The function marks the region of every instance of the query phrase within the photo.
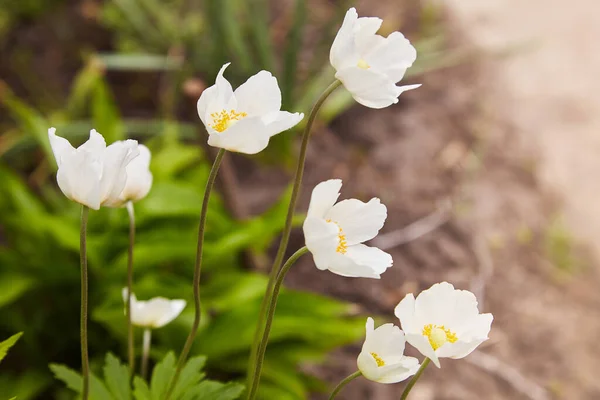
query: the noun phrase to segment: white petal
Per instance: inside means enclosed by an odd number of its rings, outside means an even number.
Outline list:
[[[373,275],[376,275],[379,279],[379,275],[385,272],[385,270],[393,265],[393,261],[391,255],[377,248],[367,246],[362,244],[359,244],[348,247],[345,256],[351,259],[358,265],[369,268],[372,272]]]
[[[372,47],[374,43],[374,41],[382,37],[375,34],[377,33],[383,22],[380,18],[372,17],[362,17],[357,20],[355,27],[354,38],[358,52],[362,55]]]
[[[156,328],[164,326],[172,321],[181,314],[186,305],[186,300],[170,300],[168,303],[168,310],[164,313],[156,320],[155,325]]]
[[[328,268],[330,271],[338,275],[346,277],[354,277],[365,278],[380,279],[380,274],[370,266],[356,263],[352,258],[342,254],[334,253],[331,257]]]
[[[465,342],[460,340],[454,343],[446,343],[436,351],[437,355],[441,358],[443,357],[457,359],[464,358],[472,352],[482,343],[488,339],[478,339]]]
[[[339,197],[342,185],[342,181],[339,179],[333,179],[319,183],[314,189],[313,189],[307,215],[313,217],[317,217],[324,218],[326,214],[333,206]]]
[[[414,347],[423,355],[428,358],[440,369],[440,363],[438,357],[430,344],[428,339],[424,336],[420,334],[410,334],[406,333],[406,341]]]
[[[337,70],[351,65],[355,65],[358,59],[358,55],[356,51],[354,39],[355,25],[358,19],[358,15],[355,8],[350,8],[346,14],[343,22],[333,42],[330,52],[330,64]]]
[[[391,323],[387,323],[378,327],[371,332],[367,332],[367,337],[363,345],[362,350],[369,353],[373,352],[379,355],[382,359],[387,360],[388,357],[403,357],[405,346],[405,337],[403,332],[396,326]]]
[[[398,102],[399,89],[392,80],[384,74],[371,69],[362,69],[355,66],[351,66],[346,68],[338,70],[335,76],[342,82],[344,86],[352,95],[355,100],[361,104],[368,107],[378,109],[389,106]]]
[[[204,90],[201,95],[197,103],[197,110],[200,118],[208,130],[209,128],[210,119],[210,114],[214,112],[219,112],[223,110],[227,110],[236,109],[237,105],[231,84],[223,77],[224,71],[231,63],[225,63],[218,73],[214,85]]]
[[[99,209],[101,201],[100,196],[100,187],[101,163],[91,160],[94,156],[85,151],[77,151],[70,154],[63,154],[61,158],[61,164],[57,173],[57,182],[62,192],[70,199],[79,203],[87,206],[95,210]]]
[[[276,112],[281,109],[281,92],[276,79],[270,72],[263,70],[251,77],[243,84],[235,90],[234,95],[237,101],[238,112],[245,112],[250,116],[263,116],[269,113]]]
[[[427,324],[432,324],[440,326],[444,326],[452,330],[457,328],[456,324],[453,324],[454,309],[457,297],[453,285],[446,282],[442,282],[434,285],[429,289],[422,291],[417,297],[415,303],[415,312],[419,319]]]
[[[278,111],[263,118],[263,122],[265,122],[268,133],[271,137],[277,134],[287,130],[293,127],[299,123],[303,119],[304,115],[303,113],[291,113],[283,111]]]
[[[151,156],[149,149],[143,145],[138,145],[139,155],[132,160],[126,167],[127,178],[126,179],[126,183],[119,197],[119,201],[114,204],[105,204],[109,206],[121,206],[129,201],[137,202],[147,195],[152,185],[153,177],[149,167]]]
[[[423,327],[418,321],[415,314],[415,299],[413,294],[409,292],[403,299],[396,307],[394,312],[396,316],[400,321],[401,326],[403,330],[406,334],[421,334]]]
[[[107,203],[108,204],[114,203],[119,201],[119,197],[125,185],[127,178],[126,168],[131,161],[139,155],[138,145],[136,140],[127,140],[115,142],[106,148],[104,155],[102,176],[100,184],[100,190],[101,204]]]
[[[388,384],[400,382],[405,380],[414,375],[419,370],[420,366],[418,359],[412,357],[408,357],[404,356],[400,362],[381,368],[383,369],[380,373],[379,383]]]
[[[52,127],[48,129],[49,141],[55,157],[58,166],[60,167],[61,163],[61,158],[63,154],[72,154],[75,150],[68,140],[56,135],[56,129]]]
[[[381,38],[376,46],[372,46],[369,52],[365,55],[365,59],[370,67],[388,76],[394,82],[399,82],[403,77],[407,69],[412,66],[417,56],[416,50],[404,36],[399,32],[394,32],[386,38]]]
[[[91,153],[95,155],[99,155],[103,153],[106,148],[106,144],[105,140],[101,134],[94,129],[92,129],[88,140],[80,146],[77,150],[84,150]]]
[[[269,136],[265,125],[260,117],[246,117],[237,122],[222,132],[217,132],[213,130],[209,135],[208,144],[214,147],[222,148],[230,151],[248,154],[255,154],[265,149],[269,142]]]
[[[325,216],[326,219],[330,219],[338,224],[342,229],[347,241],[348,245],[358,244],[374,238],[383,226],[387,216],[387,211],[386,206],[382,204],[378,198],[373,198],[367,203],[354,199],[344,200],[334,205]]]
[[[304,222],[303,227],[306,245],[313,256],[316,267],[322,270],[328,269],[334,260],[336,253],[336,249],[339,243],[338,234],[339,230],[335,224],[329,223],[322,219],[308,216]]]

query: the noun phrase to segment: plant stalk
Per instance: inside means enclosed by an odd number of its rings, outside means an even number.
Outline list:
[[[253,373],[256,369],[257,356],[259,339],[264,325],[266,315],[265,313],[267,306],[270,302],[270,296],[285,255],[292,227],[292,223],[297,201],[299,196],[303,175],[308,144],[310,137],[312,126],[320,109],[329,95],[335,91],[341,84],[340,80],[336,80],[323,92],[313,106],[310,113],[303,133],[301,146],[296,170],[294,178],[294,183],[285,223],[277,253],[271,270],[269,276],[268,285],[264,297],[262,301],[255,333],[248,364],[246,388],[250,388],[253,377]]]
[[[335,387],[331,394],[329,398],[329,400],[333,400],[340,391],[350,382],[363,374],[359,371],[357,371],[355,372],[344,379]]]
[[[147,378],[149,357],[151,344],[151,340],[152,332],[150,328],[145,328],[143,335],[143,344],[141,364],[141,376],[144,380]]]
[[[218,173],[219,168],[226,151],[225,149],[220,149],[216,156],[207,181],[201,209],[198,234],[198,239],[193,281],[193,291],[195,310],[195,314],[193,324],[190,333],[187,338],[185,344],[178,361],[176,371],[170,384],[165,400],[169,400],[176,385],[184,365],[186,361],[194,341],[199,327],[201,316],[200,286],[201,270],[206,221],[210,196],[213,187]]]
[[[134,340],[133,328],[131,312],[131,295],[133,292],[133,253],[135,238],[135,218],[133,202],[129,201],[126,205],[129,219],[129,239],[127,273],[127,290],[126,311],[128,335],[128,357],[130,373],[130,378],[133,378],[135,374],[135,363]]]
[[[87,400],[89,396],[89,366],[88,343],[87,323],[88,315],[88,277],[87,254],[87,244],[86,240],[89,209],[86,205],[82,205],[81,212],[80,241],[80,258],[81,280],[81,303],[80,326],[81,355],[82,363],[82,375],[83,379],[82,400]]]
[[[285,277],[289,270],[300,257],[308,252],[308,248],[304,246],[293,254],[286,262],[281,269],[277,277],[273,288],[273,292],[266,315],[265,328],[260,343],[258,347],[256,367],[254,371],[252,383],[249,389],[247,398],[250,400],[254,399],[260,383],[260,377],[269,336],[276,308],[279,293]]]
[[[421,366],[415,375],[414,375],[405,388],[402,394],[400,399],[402,400],[406,400],[410,392],[423,373],[425,369],[429,364],[430,363],[430,359],[429,358],[425,358]]]

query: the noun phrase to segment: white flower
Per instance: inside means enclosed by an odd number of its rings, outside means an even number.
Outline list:
[[[313,190],[307,215],[303,228],[307,247],[312,254],[317,268],[323,270],[327,269],[336,274],[349,277],[357,277],[380,278],[380,274],[392,265],[392,257],[378,248],[366,246],[362,243],[375,237],[382,227],[387,216],[387,209],[378,198],[373,198],[367,203],[354,199],[345,200],[335,204],[339,196],[342,183],[338,178],[319,183]]]
[[[386,38],[376,34],[382,23],[380,18],[366,17],[359,18],[355,8],[351,8],[347,12],[342,25],[333,43],[330,53],[330,61],[336,72],[335,77],[341,81],[357,102],[371,108],[383,108],[398,102],[398,96],[405,91],[419,87],[421,85],[395,86],[403,78],[407,69],[412,65],[416,58],[416,50],[400,32],[394,32]]]
[[[138,147],[139,155],[135,158],[127,165],[126,170],[127,176],[126,183],[116,202],[107,202],[106,205],[112,207],[120,207],[130,201],[133,202],[139,201],[147,195],[151,188],[153,180],[152,174],[149,168],[151,156],[150,150],[145,146],[140,144]]]
[[[404,380],[415,374],[418,370],[420,366],[416,358],[404,356],[405,342],[404,334],[399,328],[390,323],[385,324],[374,330],[374,319],[368,318],[366,326],[366,338],[361,351],[357,359],[358,368],[364,377],[370,380],[382,383],[396,383]]]
[[[104,138],[95,130],[91,130],[89,140],[76,149],[65,139],[56,135],[56,129],[51,127],[48,131],[50,143],[58,166],[57,181],[62,192],[70,199],[96,210],[101,206],[116,201],[124,188],[127,178],[126,167],[139,153],[136,140],[120,141],[116,142],[107,147]]]
[[[164,326],[174,320],[182,312],[186,305],[186,301],[178,299],[171,300],[161,297],[156,297],[146,301],[138,301],[134,293],[131,296],[131,319],[133,324],[141,327],[150,328],[159,328]],[[123,288],[122,293],[125,304],[127,299],[127,288]]]
[[[479,314],[478,305],[475,295],[467,290],[455,290],[453,285],[443,282],[434,285],[430,288],[420,293],[415,300],[413,294],[408,294],[396,307],[395,314],[400,320],[401,326],[406,335],[406,340],[424,355],[432,360],[439,369],[439,359],[444,357],[458,359],[465,357],[483,342],[487,340],[493,318],[492,314]]]
[[[294,126],[301,121],[304,115],[300,113],[292,113],[281,111],[281,93],[276,79],[270,72],[262,71],[251,77],[234,91],[231,84],[222,76],[229,63],[222,67],[217,76],[215,84],[203,91],[197,103],[198,114],[209,134],[208,144],[231,151],[249,154],[255,154],[265,149],[271,137]]]

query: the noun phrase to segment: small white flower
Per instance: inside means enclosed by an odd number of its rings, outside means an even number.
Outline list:
[[[116,202],[106,203],[107,206],[114,207],[119,207],[125,205],[128,201],[137,202],[146,196],[149,192],[152,186],[153,178],[149,168],[151,156],[150,150],[145,146],[140,144],[138,147],[139,155],[135,158],[127,165],[126,170],[127,176],[126,183]]]
[[[139,154],[137,141],[133,140],[119,141],[114,143],[107,147],[104,138],[96,130],[90,130],[90,139],[76,149],[65,139],[56,135],[56,129],[51,127],[48,132],[50,143],[58,166],[57,181],[62,192],[70,199],[96,210],[101,206],[117,201],[125,185],[127,179],[126,166]]]
[[[255,154],[266,148],[271,137],[294,126],[301,121],[304,115],[300,113],[292,113],[281,111],[281,93],[276,78],[269,72],[264,70],[251,77],[234,91],[230,83],[222,76],[229,62],[222,67],[217,76],[215,84],[203,91],[197,103],[198,114],[209,134],[208,144],[231,151],[249,154]]]
[[[307,247],[312,254],[317,268],[323,270],[328,269],[332,272],[342,276],[355,277],[380,278],[380,274],[393,265],[392,257],[378,248],[366,246],[363,242],[373,239],[382,227],[387,216],[387,209],[378,198],[373,198],[367,203],[354,199],[344,200],[336,204],[342,184],[341,180],[333,179],[318,184],[313,190],[307,215],[303,228]]]
[[[487,340],[493,318],[492,314],[479,314],[478,305],[475,295],[467,290],[456,290],[453,285],[445,282],[433,285],[430,289],[422,291],[415,300],[413,294],[408,294],[396,307],[395,314],[400,320],[401,326],[406,335],[406,340],[424,355],[432,360],[439,369],[440,366],[439,358],[448,358],[459,359],[465,357],[483,342]]]
[[[178,299],[171,300],[161,297],[156,297],[146,301],[138,301],[134,293],[131,296],[131,319],[133,324],[141,327],[150,328],[159,328],[164,326],[171,322],[182,312],[186,305],[186,301]],[[127,302],[127,288],[123,288],[122,293],[125,306]]]
[[[405,380],[416,373],[420,366],[418,360],[412,357],[404,356],[405,342],[405,337],[403,332],[399,328],[390,323],[385,324],[374,330],[374,319],[368,318],[366,325],[366,338],[361,351],[357,359],[357,365],[363,376],[370,380],[382,383],[396,383]]]
[[[336,72],[335,77],[340,80],[357,102],[371,108],[383,108],[398,102],[398,96],[405,91],[419,87],[419,85],[395,86],[402,79],[406,71],[416,60],[416,50],[400,32],[394,32],[386,38],[376,34],[382,23],[382,19],[371,17],[365,17],[359,18],[355,8],[351,8],[347,12],[342,25],[333,43],[330,53],[330,61]]]

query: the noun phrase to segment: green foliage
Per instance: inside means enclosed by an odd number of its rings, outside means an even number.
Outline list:
[[[109,353],[106,355],[102,379],[92,374],[90,381],[90,400],[159,400],[164,399],[167,390],[175,371],[175,355],[170,351],[155,367],[149,384],[139,376],[134,376],[132,389],[128,367],[113,355]],[[176,400],[235,400],[240,396],[244,389],[243,385],[234,382],[222,383],[205,379],[205,375],[202,371],[207,357],[201,356],[190,358],[182,370],[181,376],[173,392],[171,399]],[[82,389],[82,378],[80,374],[63,365],[53,364],[49,366],[57,379],[63,382],[71,390],[79,394]]]
[[[8,351],[18,340],[22,335],[24,333],[20,332],[12,336],[6,340],[2,342],[0,342],[0,361],[2,361],[6,355]]]
[[[94,63],[86,66],[76,78],[66,109],[46,116],[5,89],[0,100],[15,124],[0,148],[0,333],[27,330],[23,345],[15,349],[15,359],[27,360],[26,372],[18,365],[6,364],[12,372],[0,376],[0,395],[6,397],[18,395],[20,400],[66,396],[50,378],[47,363],[56,362],[66,366],[53,366],[53,372],[73,389],[77,389],[80,377],[69,368],[79,368],[79,207],[64,197],[56,187],[54,171],[56,167],[47,139],[46,128],[53,126],[75,144],[83,143],[89,129],[102,119],[104,128],[114,139],[132,137],[142,140],[152,151],[153,187],[148,197],[136,204],[135,291],[140,299],[158,296],[186,299],[192,305],[192,279],[200,204],[209,168],[209,161],[201,149],[185,138],[196,137],[195,127],[177,122],[124,119],[115,104],[113,96]],[[203,317],[193,353],[209,356],[205,372],[211,376],[238,378],[244,374],[261,298],[266,287],[266,277],[247,270],[242,261],[242,252],[249,251],[263,258],[283,226],[290,194],[287,190],[276,203],[263,214],[241,221],[232,218],[218,193],[214,193],[209,204],[202,285]],[[281,296],[266,362],[261,399],[304,399],[309,391],[318,389],[311,377],[298,373],[298,365],[308,362],[321,362],[327,352],[336,347],[356,341],[363,333],[363,321],[350,316],[351,306],[321,296],[294,291],[284,291]],[[102,373],[103,379],[93,378],[92,388],[96,396],[119,399],[128,396],[123,386],[125,369],[110,355],[101,369],[99,355],[110,352],[125,353],[126,326],[120,292],[125,282],[128,235],[127,215],[124,209],[103,209],[90,214],[88,230],[88,252],[90,271],[90,350],[93,372]],[[193,321],[193,309],[189,306],[176,321],[154,333],[153,359],[160,358],[168,351],[181,349]],[[202,396],[184,398],[191,400],[214,392],[227,398],[227,393],[237,393],[239,386],[202,380]],[[147,389],[138,378],[132,392],[137,399],[156,391],[161,377],[157,375]],[[155,370],[169,374],[168,356]],[[181,382],[192,382],[195,376],[190,370]],[[136,332],[136,344],[140,344],[140,332]]]

